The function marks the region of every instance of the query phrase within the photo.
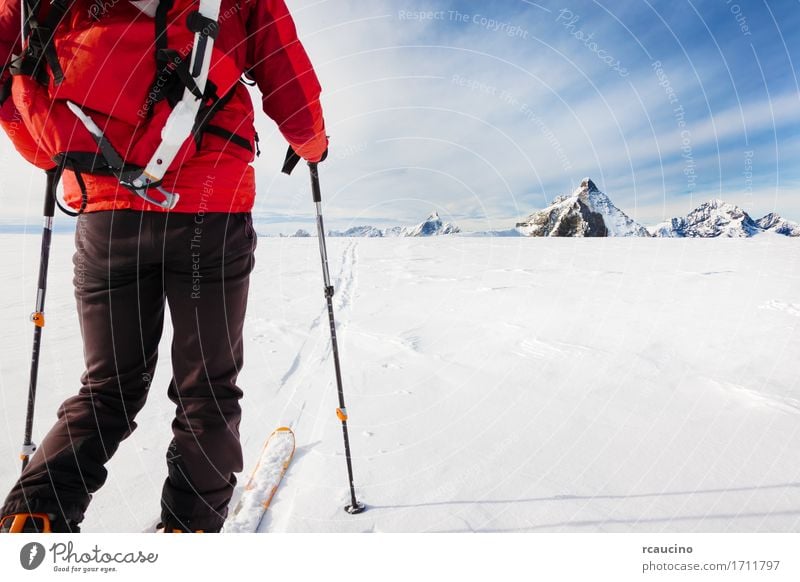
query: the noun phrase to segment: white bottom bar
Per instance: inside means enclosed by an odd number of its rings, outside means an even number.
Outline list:
[[[57,535],[6,535],[0,537],[0,560],[6,580],[48,580],[59,575],[76,579],[87,576],[124,581],[175,579],[228,582],[240,580],[347,580],[351,582],[407,579],[414,580],[522,580],[567,581],[688,580],[787,581],[800,579],[797,554],[799,534],[388,534],[376,535],[338,534],[220,535],[85,534],[73,536]],[[41,560],[39,567],[26,571],[21,562]],[[40,543],[31,559],[32,542]]]

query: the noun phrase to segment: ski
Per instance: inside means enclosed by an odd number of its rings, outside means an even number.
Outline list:
[[[260,457],[245,486],[244,491],[235,508],[224,524],[223,529],[224,533],[255,533],[259,526],[284,476],[293,457],[295,449],[295,437],[291,429],[287,427],[279,427],[267,439],[262,450]]]

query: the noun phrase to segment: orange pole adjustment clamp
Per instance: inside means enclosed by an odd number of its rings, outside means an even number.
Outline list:
[[[35,443],[31,442],[31,443],[27,445],[23,445],[22,451],[19,456],[20,460],[26,463],[29,458],[36,452],[37,446]]]
[[[38,327],[44,327],[45,323],[45,318],[43,312],[35,312],[31,314],[31,321]]]
[[[336,411],[337,416],[339,420],[343,422],[348,420],[346,419],[348,419],[347,413],[345,408],[337,408]]]

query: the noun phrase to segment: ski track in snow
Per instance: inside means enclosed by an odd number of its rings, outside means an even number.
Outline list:
[[[549,343],[536,339],[526,339],[521,342],[519,349],[512,352],[515,354],[525,358],[546,360],[549,359],[565,357],[565,351],[554,346]]]
[[[326,336],[323,341],[327,343],[322,354],[316,361],[317,366],[313,369],[303,367],[303,376],[314,376],[309,372],[316,372],[319,367],[327,361],[330,354],[330,338],[327,334],[328,324],[327,307],[323,304],[321,311],[314,319],[308,328],[305,339],[294,358],[290,367],[283,376],[280,385],[281,389],[289,385],[291,394],[285,407],[294,406],[300,408],[300,412],[289,425],[293,428],[300,420],[301,415],[305,407],[305,402],[299,401],[302,397],[298,392],[300,382],[295,377],[302,364],[307,364],[318,347],[314,342],[320,338],[313,334],[320,326],[324,319]],[[332,279],[331,283],[334,287],[334,313],[337,325],[337,332],[343,319],[343,308],[352,303],[352,298],[357,258],[357,242],[350,242],[345,249],[342,256],[342,262],[337,279]]]
[[[325,302],[320,314],[314,319],[308,329],[307,337],[281,381],[281,388],[288,385],[291,394],[281,416],[287,413],[288,408],[299,408],[298,413],[289,424],[290,428],[296,429],[302,435],[298,437],[301,446],[305,443],[320,440],[322,423],[325,417],[323,410],[334,406],[335,401],[328,401],[329,391],[310,395],[320,401],[310,430],[306,436],[298,429],[308,404],[308,390],[301,390],[302,378],[333,378],[332,352],[330,342],[327,306]],[[357,287],[358,259],[358,241],[350,241],[343,251],[338,275],[330,281],[334,288],[333,306],[337,330],[337,336],[346,319],[347,309],[352,305]],[[292,514],[298,489],[293,489],[286,495],[291,496],[286,504],[270,508],[269,519],[264,520],[259,531],[283,531]],[[319,345],[311,343],[313,332],[324,326],[325,332],[323,353],[316,358],[312,357],[319,351]],[[295,377],[297,370],[303,365],[303,376],[299,378]],[[290,465],[289,474],[293,471]]]
[[[342,258],[342,265],[337,279],[331,281],[335,291],[334,300],[334,316],[351,303],[355,278],[355,274],[357,259],[357,242],[351,242],[345,249]],[[326,330],[328,327],[328,320],[327,307],[324,306],[319,315],[314,318],[307,330],[306,338],[294,358],[289,368],[283,375],[280,381],[279,390],[290,384],[290,380],[294,377],[308,351],[307,346],[312,339],[316,339],[312,334],[320,325],[324,319]],[[337,327],[341,321],[337,318]]]
[[[758,406],[766,406],[774,408],[790,414],[800,414],[800,400],[786,396],[767,394],[758,390],[731,383],[726,383],[725,387],[735,394],[737,394],[741,397],[743,402],[749,403]]]

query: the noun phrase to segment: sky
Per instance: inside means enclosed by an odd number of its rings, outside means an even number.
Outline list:
[[[557,196],[572,191],[587,175],[624,211],[646,226],[687,213],[705,200],[717,198],[740,205],[756,218],[773,211],[800,222],[800,46],[795,37],[800,24],[800,0],[628,1],[624,2],[507,0],[502,2],[287,0],[301,38],[314,63],[324,90],[322,99],[331,146],[330,156],[321,169],[326,226],[337,230],[359,225],[391,226],[418,223],[433,211],[469,230],[507,229]],[[313,208],[308,191],[308,178],[302,170],[287,178],[279,173],[285,144],[273,123],[262,114],[257,121],[263,155],[256,161],[258,190],[254,212],[261,233],[278,233],[313,227]],[[0,141],[0,195],[4,220],[38,223],[42,176],[13,158],[7,138]]]

